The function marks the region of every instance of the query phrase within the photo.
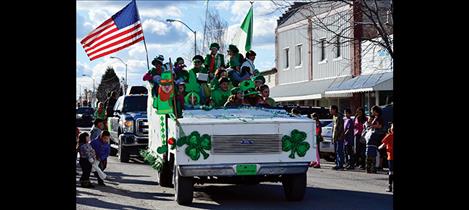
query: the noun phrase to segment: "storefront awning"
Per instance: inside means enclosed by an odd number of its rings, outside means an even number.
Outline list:
[[[335,83],[328,88],[324,93],[328,96],[342,94],[362,92],[379,91],[393,91],[393,72],[384,72],[386,73],[381,73],[362,75],[356,77],[345,81],[341,83]]]
[[[270,89],[270,95],[274,100],[279,102],[284,101],[310,100],[323,98],[325,91],[327,88],[351,78],[350,76],[344,76],[346,77],[341,77],[323,80],[316,80],[297,83],[288,84],[275,86]]]

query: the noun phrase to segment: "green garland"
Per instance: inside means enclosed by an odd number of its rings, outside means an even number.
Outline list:
[[[167,145],[165,131],[165,117],[166,116],[162,115],[160,117],[161,132],[161,136],[160,136],[162,141],[162,145],[161,146],[156,149],[158,150],[156,150],[158,154],[162,154],[167,152],[168,151],[168,147]]]
[[[139,154],[144,158],[144,162],[148,163],[151,167],[159,172],[160,171],[163,164],[163,162],[162,158],[157,155],[152,155],[150,150],[146,149],[148,150],[141,149],[143,150],[140,150]]]
[[[299,157],[304,157],[307,151],[309,150],[310,146],[308,142],[303,142],[306,138],[307,134],[305,132],[299,131],[295,129],[291,131],[291,136],[285,135],[283,136],[282,141],[282,151],[286,152],[291,151],[289,157],[293,159],[295,158],[295,153],[297,153]]]

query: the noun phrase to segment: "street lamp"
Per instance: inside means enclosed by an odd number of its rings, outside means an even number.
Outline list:
[[[120,61],[124,64],[126,68],[125,71],[125,87],[126,89],[128,85],[127,83],[128,79],[127,81],[127,65],[121,58],[112,56],[110,58],[114,59],[118,59]],[[123,94],[124,96],[125,94],[125,90]]]
[[[84,74],[81,75],[84,77],[88,77],[92,79],[93,81],[93,90],[91,99],[92,105],[93,107],[95,103],[93,102],[95,102],[94,99],[96,97],[95,88],[95,79],[92,77],[88,75]]]
[[[197,51],[196,44],[196,31],[192,30],[188,25],[181,21],[176,19],[166,19],[167,22],[179,22],[186,26],[190,31],[194,33],[194,56],[197,55],[196,49]]]

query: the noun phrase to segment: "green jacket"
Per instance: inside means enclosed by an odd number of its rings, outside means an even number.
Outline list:
[[[212,58],[211,54],[207,54],[205,58],[204,63],[206,69],[213,73],[215,73],[215,72],[220,66],[225,65],[224,56],[223,54],[217,53],[215,56],[215,62],[214,69],[210,70],[210,63],[212,59]]]
[[[242,55],[238,53],[235,56],[231,57],[230,56],[229,65],[231,68],[235,68],[237,66],[241,66],[243,61],[244,60]]]
[[[228,99],[231,94],[229,90],[225,91],[223,91],[219,88],[213,91],[212,92],[211,99],[212,97],[212,105],[214,108],[223,107],[225,103],[226,103]]]
[[[97,110],[96,108],[95,114],[94,112],[94,116],[96,119],[100,119],[104,120],[106,116],[106,110],[104,107],[100,113],[98,108]]]

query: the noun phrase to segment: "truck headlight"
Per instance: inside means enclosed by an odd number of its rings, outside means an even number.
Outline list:
[[[134,124],[133,120],[125,120],[124,123],[124,132],[133,133]]]

